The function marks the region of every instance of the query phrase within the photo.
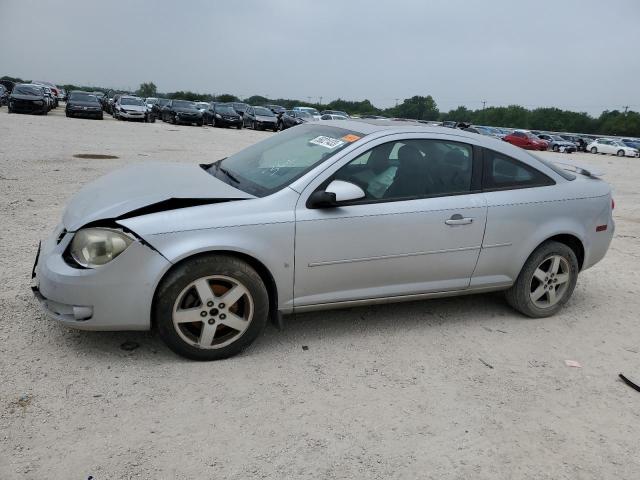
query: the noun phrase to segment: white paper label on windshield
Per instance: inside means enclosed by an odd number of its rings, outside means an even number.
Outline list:
[[[331,149],[335,148],[344,144],[345,142],[341,140],[325,136],[319,136],[309,141],[311,142],[309,143],[321,146],[326,148]]]

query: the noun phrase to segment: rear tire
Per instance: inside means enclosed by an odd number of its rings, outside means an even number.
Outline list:
[[[552,149],[554,152],[558,152],[559,150],[559,146],[557,145],[553,145]]]
[[[257,272],[246,262],[231,256],[213,254],[195,257],[178,265],[165,277],[156,291],[154,305],[154,318],[160,336],[170,349],[180,355],[195,360],[217,360],[235,355],[250,345],[260,334],[267,323],[269,310],[269,298],[265,286]],[[234,296],[231,300],[226,294]]]
[[[570,298],[576,285],[579,269],[578,262],[575,254],[571,248],[562,243],[554,241],[547,241],[538,247],[527,260],[513,286],[505,292],[506,300],[514,309],[531,318],[539,318],[551,316],[558,312]]]
[[[597,154],[598,152],[596,147],[592,147],[590,151],[591,151],[592,154]]]
[[[625,152],[623,150],[619,150],[617,153],[618,158],[619,157],[623,157],[625,156]]]

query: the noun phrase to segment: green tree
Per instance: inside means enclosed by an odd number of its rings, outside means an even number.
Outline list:
[[[153,97],[157,96],[157,89],[156,85],[152,82],[148,82],[144,83],[141,83],[139,88],[136,93],[141,97],[145,98],[149,97]]]
[[[221,102],[227,103],[231,102],[235,102],[239,101],[238,97],[235,96],[230,94],[223,94],[219,95],[216,95],[215,98],[216,101]]]
[[[405,99],[402,104],[386,110],[385,113],[395,117],[422,120],[437,120],[439,116],[439,111],[436,103],[432,96],[428,95],[429,96],[415,96],[409,99]]]

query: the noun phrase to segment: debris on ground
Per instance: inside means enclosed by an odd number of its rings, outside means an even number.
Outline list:
[[[481,358],[478,358],[479,361],[486,366],[491,369],[494,369],[494,367],[490,364]]]
[[[121,349],[127,351],[132,351],[138,348],[139,348],[140,344],[136,342],[132,341],[127,341],[123,343],[120,346]]]
[[[625,383],[632,388],[637,391],[640,392],[640,386],[627,378],[621,373],[619,374],[619,378],[623,380],[624,384]]]
[[[576,368],[582,368],[581,364],[578,362],[574,360],[565,360],[565,362],[566,366]]]
[[[303,345],[302,348],[303,351],[308,351],[309,347],[307,345]]]

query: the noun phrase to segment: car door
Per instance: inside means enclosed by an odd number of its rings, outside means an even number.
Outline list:
[[[467,288],[481,247],[486,217],[485,197],[479,192],[479,167],[472,146],[448,139],[446,135],[435,138],[395,135],[356,150],[311,182],[303,192],[296,208],[295,307],[299,308],[322,304],[394,297],[463,289]],[[364,199],[332,208],[309,208],[306,203],[311,194],[336,179],[359,184],[367,194]]]

